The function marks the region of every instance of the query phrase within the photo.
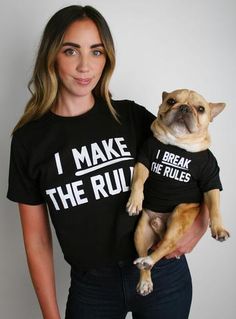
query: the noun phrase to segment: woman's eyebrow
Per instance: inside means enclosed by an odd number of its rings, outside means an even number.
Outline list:
[[[81,48],[81,46],[79,44],[71,42],[66,42],[62,44],[63,48],[65,46],[72,46],[77,48]],[[103,47],[105,46],[101,43],[96,43],[98,44],[94,44],[89,47],[91,48]]]
[[[89,47],[93,48],[99,47],[103,47],[105,46],[101,43],[97,43],[99,44],[94,44]]]

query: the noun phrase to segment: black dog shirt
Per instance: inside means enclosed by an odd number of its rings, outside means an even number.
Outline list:
[[[189,152],[176,146],[163,144],[154,137],[150,137],[143,147],[138,157],[138,161],[145,165],[149,169],[150,173],[144,187],[144,207],[153,211],[160,212],[171,212],[177,204],[183,203],[200,202],[202,199],[203,193],[213,189],[218,189],[223,190],[219,176],[219,167],[216,159],[209,149],[198,152]]]

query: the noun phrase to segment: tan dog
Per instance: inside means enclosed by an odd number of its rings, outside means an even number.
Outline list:
[[[183,88],[169,93],[163,92],[163,100],[156,119],[152,124],[151,128],[154,136],[149,140],[143,156],[135,166],[130,197],[126,207],[130,215],[136,215],[144,208],[135,233],[135,243],[139,258],[134,262],[140,270],[140,280],[137,286],[137,292],[143,295],[149,294],[153,289],[150,270],[160,259],[174,251],[177,242],[190,227],[199,212],[200,203],[203,199],[209,210],[212,237],[220,241],[226,240],[229,236],[228,230],[223,229],[219,206],[219,192],[221,187],[217,162],[213,155],[208,149],[210,142],[208,130],[208,125],[225,107],[225,103],[209,103],[198,93]],[[148,250],[157,242],[158,238],[161,240],[157,248],[148,256]],[[176,196],[180,186],[179,198]],[[147,188],[144,196],[144,187]]]

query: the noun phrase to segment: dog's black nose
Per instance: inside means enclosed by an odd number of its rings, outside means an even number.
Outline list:
[[[188,105],[182,104],[184,105],[180,105],[179,108],[180,112],[183,113],[188,113],[190,110]]]

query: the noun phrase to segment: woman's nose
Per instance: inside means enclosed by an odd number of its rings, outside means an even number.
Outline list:
[[[77,71],[82,72],[88,72],[89,70],[89,57],[82,55],[81,55],[78,60],[77,69]]]

